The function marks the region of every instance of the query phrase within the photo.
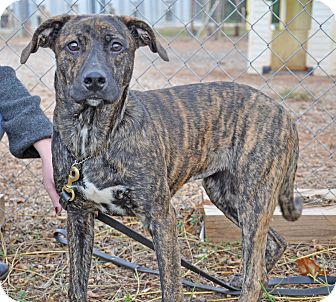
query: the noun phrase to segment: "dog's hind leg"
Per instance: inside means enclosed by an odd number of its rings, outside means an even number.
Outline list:
[[[237,188],[235,187],[237,182],[234,175],[227,171],[221,171],[203,180],[203,185],[210,199],[225,215],[229,219],[239,227],[242,228],[241,220],[239,222],[238,207],[242,200],[238,200],[235,192]],[[274,266],[281,257],[287,246],[285,239],[270,227],[267,234],[266,253],[265,257],[266,259],[266,268],[268,274]],[[234,275],[229,278],[231,286],[242,287],[242,275]]]
[[[169,201],[169,199],[154,210],[149,220],[149,230],[153,238],[154,247],[156,252],[159,268],[163,302],[178,302],[182,301],[182,289],[180,273],[181,260],[177,237],[176,220],[175,212]]]
[[[261,189],[253,189],[248,191],[238,209],[239,217],[241,221],[242,229],[243,270],[243,282],[241,295],[239,301],[242,302],[259,302],[262,294],[262,289],[267,280],[267,275],[265,258],[267,237],[270,221],[273,215],[274,194],[273,190],[273,186],[267,184]]]

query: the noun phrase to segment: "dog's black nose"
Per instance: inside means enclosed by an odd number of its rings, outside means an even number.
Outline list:
[[[93,91],[98,91],[103,89],[106,85],[106,76],[100,72],[98,72],[94,71],[89,73],[85,76],[83,81],[86,88],[87,89]]]

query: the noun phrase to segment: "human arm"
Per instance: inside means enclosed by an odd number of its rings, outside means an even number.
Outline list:
[[[9,141],[9,147],[12,154],[18,158],[38,158],[39,154],[35,148],[34,143],[42,139],[51,137],[52,133],[52,125],[41,109],[40,106],[40,98],[36,96],[31,96],[27,89],[23,85],[16,77],[15,72],[11,67],[4,66],[0,66],[0,113],[2,117],[2,126],[7,134]]]
[[[36,142],[33,144],[35,148],[38,152],[41,158],[42,162],[42,166],[43,184],[51,199],[54,207],[55,212],[57,215],[61,213],[62,208],[59,202],[59,196],[55,188],[55,185],[53,177],[52,155],[51,152],[51,138],[46,138]]]
[[[51,149],[50,138],[52,134],[52,125],[41,109],[40,106],[40,99],[35,96],[31,96],[27,90],[23,85],[16,77],[15,72],[12,68],[5,66],[0,66],[0,113],[2,117],[2,126],[8,135],[10,151],[15,156],[19,158],[42,158],[43,182],[48,193],[52,200],[56,213],[58,213],[60,208],[53,180],[53,171],[51,161]]]

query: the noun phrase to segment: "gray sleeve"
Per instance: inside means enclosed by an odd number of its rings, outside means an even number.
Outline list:
[[[0,113],[0,140],[3,138],[4,134],[5,133],[2,125],[3,123],[3,119]]]
[[[14,70],[10,67],[4,66],[0,66],[0,113],[2,117],[2,125],[4,130],[8,135],[10,151],[13,155],[19,158],[35,158],[40,156],[32,144],[42,139],[51,137],[52,133],[52,125],[41,109],[40,106],[40,98],[36,96],[32,96],[17,78]]]

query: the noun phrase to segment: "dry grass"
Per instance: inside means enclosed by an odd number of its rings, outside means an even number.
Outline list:
[[[46,201],[45,196],[41,196],[33,205],[16,201],[9,204],[7,222],[1,237],[2,253],[6,262],[10,264],[11,271],[3,286],[10,296],[20,302],[30,301],[39,302],[66,301],[68,277],[68,259],[67,248],[60,245],[53,240],[53,232],[56,228],[65,226],[66,212],[56,218],[47,207],[41,207],[36,211],[35,205]],[[215,244],[208,242],[201,242],[198,238],[201,226],[202,214],[196,205],[202,200],[198,183],[192,183],[183,188],[174,199],[174,203],[178,210],[178,228],[182,255],[201,268],[224,279],[229,275],[240,271],[242,263],[240,243],[236,242],[221,244]],[[89,287],[89,301],[160,301],[160,290],[158,277],[144,274],[137,274],[131,271],[93,259]],[[97,221],[95,243],[104,252],[136,262],[144,266],[156,268],[155,253]],[[299,257],[310,255],[314,256],[318,263],[332,274],[336,274],[336,243],[322,244],[312,242],[308,244],[299,243],[290,246],[272,273],[271,277],[297,275],[295,260]],[[227,298],[221,295],[210,292],[202,292],[185,289],[185,301],[234,301],[236,298]],[[124,223],[149,236],[141,227],[139,221],[134,218],[122,218]],[[266,298],[262,301],[320,301],[321,298],[294,299],[284,298]],[[194,274],[183,270],[184,276],[198,282],[210,283],[203,280]]]

